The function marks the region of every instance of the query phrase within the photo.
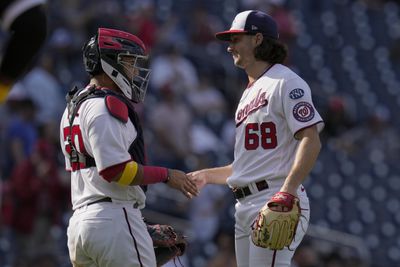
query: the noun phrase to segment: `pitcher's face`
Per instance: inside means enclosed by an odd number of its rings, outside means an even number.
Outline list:
[[[254,56],[255,43],[253,39],[255,37],[251,35],[241,34],[232,34],[227,51],[232,54],[235,66],[245,69],[256,60]]]

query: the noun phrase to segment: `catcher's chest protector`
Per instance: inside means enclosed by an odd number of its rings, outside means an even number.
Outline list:
[[[85,101],[92,98],[104,98],[104,99],[108,96],[112,96],[118,98],[128,109],[129,118],[135,126],[137,132],[137,136],[130,146],[128,151],[131,156],[133,160],[140,164],[145,164],[145,157],[144,144],[143,131],[137,114],[133,105],[130,101],[126,99],[122,96],[111,90],[102,88],[103,89],[96,88],[92,86],[85,92],[81,94],[79,93],[86,88],[79,89],[75,87],[68,93],[67,97],[69,116],[70,127],[72,127],[72,123],[81,104]],[[96,166],[94,159],[89,155],[80,153],[75,150],[76,156],[72,155],[70,156],[71,164],[75,161],[83,162],[84,168],[92,167]],[[74,148],[73,140],[68,139],[72,148]],[[78,166],[82,166],[82,164],[78,164]],[[81,169],[81,167],[77,169]]]

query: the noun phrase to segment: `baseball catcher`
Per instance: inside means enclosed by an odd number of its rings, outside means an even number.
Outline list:
[[[298,198],[288,193],[282,192],[278,192],[272,197],[260,211],[256,219],[253,224],[252,231],[252,241],[257,246],[274,250],[281,250],[285,247],[289,247],[294,238],[301,213],[299,202]]]
[[[157,266],[159,267],[165,264],[171,260],[183,255],[185,251],[187,244],[183,236],[175,231],[171,226],[167,225],[162,225],[158,224],[152,225],[147,224],[147,229],[152,239],[156,257]]]

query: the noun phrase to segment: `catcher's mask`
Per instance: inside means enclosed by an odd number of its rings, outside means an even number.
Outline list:
[[[83,60],[86,71],[91,75],[95,75],[99,74],[103,71],[112,79],[126,97],[134,102],[138,103],[143,101],[145,96],[149,80],[150,70],[147,66],[148,64],[148,58],[145,46],[139,38],[132,34],[122,31],[104,28],[99,28],[98,33],[89,40],[83,47]]]

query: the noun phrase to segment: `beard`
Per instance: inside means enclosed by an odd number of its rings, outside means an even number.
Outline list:
[[[243,60],[243,59],[237,56],[233,56],[234,65],[239,68],[244,69],[244,65],[245,67]]]

